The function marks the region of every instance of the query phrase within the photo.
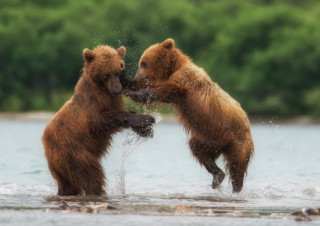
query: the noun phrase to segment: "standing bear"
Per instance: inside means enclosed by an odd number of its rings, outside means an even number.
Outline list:
[[[64,105],[56,114],[46,127],[42,137],[49,169],[58,186],[58,195],[64,196],[71,195],[105,195],[104,187],[105,183],[105,176],[100,160],[106,152],[111,143],[112,135],[124,128],[130,128],[141,136],[152,136],[152,125],[155,121],[153,117],[146,115],[135,114],[127,111],[121,96],[122,88],[120,80],[124,75],[124,57],[127,50],[122,46],[117,49],[114,49],[108,46],[99,46],[93,50],[85,49],[83,51],[84,64],[83,73],[76,86],[74,95]]]
[[[186,130],[191,136],[189,143],[190,149],[195,157],[213,176],[212,188],[215,189],[220,185],[226,175],[215,163],[216,159],[222,154],[226,162],[226,167],[229,172],[233,188],[233,192],[240,192],[243,186],[243,181],[246,174],[249,163],[254,151],[254,145],[252,140],[249,121],[246,114],[238,103],[215,83],[211,81],[208,75],[204,70],[193,63],[190,58],[181,52],[175,45],[174,40],[168,39],[161,43],[150,46],[142,55],[139,62],[139,68],[134,81],[126,80],[122,83],[127,87],[126,95],[131,97],[135,102],[150,103],[154,101],[172,103],[176,114]]]

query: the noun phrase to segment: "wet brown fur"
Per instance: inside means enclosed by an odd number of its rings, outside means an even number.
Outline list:
[[[191,136],[189,143],[190,149],[200,164],[205,166],[208,171],[213,175],[213,180],[212,187],[217,188],[223,180],[225,175],[221,169],[215,164],[215,160],[222,154],[226,161],[226,167],[229,172],[234,192],[238,192],[242,189],[244,177],[247,172],[247,168],[254,151],[254,146],[251,135],[249,122],[246,114],[238,103],[217,84],[213,82],[204,70],[193,63],[190,58],[183,54],[180,50],[176,48],[173,39],[168,39],[162,43],[150,46],[142,55],[139,62],[139,67],[136,77],[136,81],[147,84],[148,88],[137,92],[133,91],[126,92],[133,100],[141,102],[149,102],[156,101],[172,103],[176,114],[186,130]]]
[[[100,161],[106,152],[111,143],[112,135],[124,128],[130,127],[139,132],[139,129],[145,128],[148,133],[142,135],[150,135],[151,129],[151,125],[154,121],[153,117],[131,113],[126,110],[121,95],[118,95],[122,89],[119,79],[124,69],[124,63],[123,58],[125,54],[125,47],[121,47],[116,50],[108,46],[98,46],[95,50],[84,49],[83,54],[85,62],[83,73],[76,86],[74,94],[56,114],[46,127],[42,137],[45,153],[50,171],[58,186],[58,195],[105,195],[104,184],[105,186],[105,175]]]

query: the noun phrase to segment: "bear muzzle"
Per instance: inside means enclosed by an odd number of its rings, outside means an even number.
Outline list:
[[[144,72],[144,70],[139,68],[135,76],[135,80],[139,82],[143,82],[141,81],[145,82],[149,79],[149,75],[148,77],[147,73]]]
[[[119,77],[115,75],[112,75],[108,80],[107,89],[108,87],[109,92],[113,95],[118,95],[122,93],[122,86],[119,80]]]

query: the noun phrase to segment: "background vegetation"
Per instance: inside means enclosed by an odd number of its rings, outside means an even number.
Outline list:
[[[124,44],[127,48],[126,64],[127,74],[133,76],[137,68],[136,64],[143,50],[150,45],[170,37],[174,38],[177,46],[210,74],[211,78],[238,100],[246,111],[251,115],[272,115],[281,117],[303,115],[320,116],[320,1],[278,0],[163,0],[159,1],[147,0],[95,0],[91,1],[79,0],[1,0],[0,5],[0,111],[57,110],[69,98],[80,75],[83,64],[82,50],[87,47],[92,48],[100,44],[108,44],[114,47]]]

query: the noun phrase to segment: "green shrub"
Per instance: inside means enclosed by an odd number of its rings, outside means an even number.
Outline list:
[[[55,0],[44,1],[38,0],[1,0],[0,7],[0,111],[57,110],[71,94],[80,75],[83,64],[82,53],[83,48],[92,48],[100,44],[108,44],[114,47],[122,45],[127,46],[126,65],[127,75],[132,78],[136,72],[138,60],[143,51],[149,46],[170,37],[174,38],[179,48],[207,71],[211,78],[238,100],[247,112],[252,115],[266,115],[289,116],[317,113],[316,93],[320,84],[320,41],[320,2],[312,0],[307,1],[285,0],[249,0],[245,1],[225,0],[208,0],[194,1],[186,0],[168,1],[138,0],[134,1],[128,0],[89,1]],[[141,106],[127,102],[129,108],[141,111]],[[171,113],[173,108],[160,105],[161,111]]]

